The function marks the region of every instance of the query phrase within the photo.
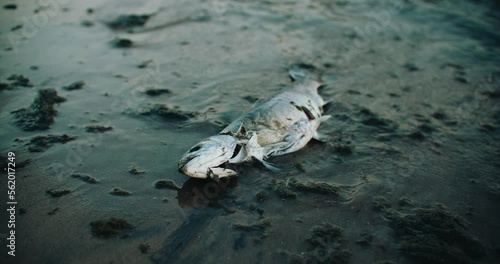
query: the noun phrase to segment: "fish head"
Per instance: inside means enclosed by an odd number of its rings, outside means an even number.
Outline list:
[[[178,163],[179,172],[183,173],[190,177],[196,178],[219,177],[225,177],[237,175],[237,172],[225,167],[229,162],[233,158],[240,152],[241,146],[236,138],[230,135],[217,135],[208,138],[200,142],[186,152]]]

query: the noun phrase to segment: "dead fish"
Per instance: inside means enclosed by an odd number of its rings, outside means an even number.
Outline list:
[[[276,171],[280,169],[266,161],[267,157],[282,155],[296,151],[302,148],[313,138],[321,140],[321,136],[317,131],[320,124],[331,117],[328,115],[322,116],[325,103],[318,93],[319,82],[306,79],[293,87],[277,94],[268,100],[255,106],[248,112],[232,122],[217,135],[208,138],[200,142],[186,152],[178,163],[179,172],[194,178],[217,178],[237,175],[236,171],[228,168],[228,164],[239,163],[256,159],[271,170]]]

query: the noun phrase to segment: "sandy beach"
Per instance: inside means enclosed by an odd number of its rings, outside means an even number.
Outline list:
[[[371,1],[287,0],[247,1],[218,0],[152,1],[18,1],[5,0],[0,5],[0,147],[1,180],[0,243],[2,263],[430,263],[500,263],[500,18],[498,1],[404,0]],[[292,86],[287,70],[294,65],[309,69],[324,85],[319,92],[326,101],[334,100],[325,114],[333,116],[318,129],[329,139],[325,142],[313,141],[297,152],[268,159],[281,169],[276,173],[257,163],[248,162],[235,166],[239,176],[217,181],[191,179],[178,172],[177,162],[187,150],[202,139],[216,134],[256,103]]]

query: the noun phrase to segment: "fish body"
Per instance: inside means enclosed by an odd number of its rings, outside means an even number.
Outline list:
[[[271,170],[278,170],[273,165],[265,161],[268,157],[282,155],[299,150],[303,147],[313,138],[320,138],[316,131],[322,121],[326,120],[331,116],[322,116],[324,102],[317,90],[320,85],[318,82],[309,80],[296,84],[293,88],[279,93],[268,100],[255,106],[247,113],[239,117],[221,131],[218,135],[210,137],[202,141],[186,152],[179,162],[179,171],[191,177],[199,178],[235,176],[237,172],[226,167],[228,163],[238,163],[254,159],[258,160]]]

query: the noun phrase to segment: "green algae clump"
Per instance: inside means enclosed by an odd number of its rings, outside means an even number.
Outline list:
[[[47,130],[54,121],[54,117],[57,113],[57,111],[54,107],[55,103],[60,103],[66,101],[66,99],[62,97],[58,96],[56,89],[43,89],[38,91],[38,95],[33,102],[28,108],[24,108],[16,110],[11,112],[12,113],[16,123],[19,127],[25,131],[43,130]]]

